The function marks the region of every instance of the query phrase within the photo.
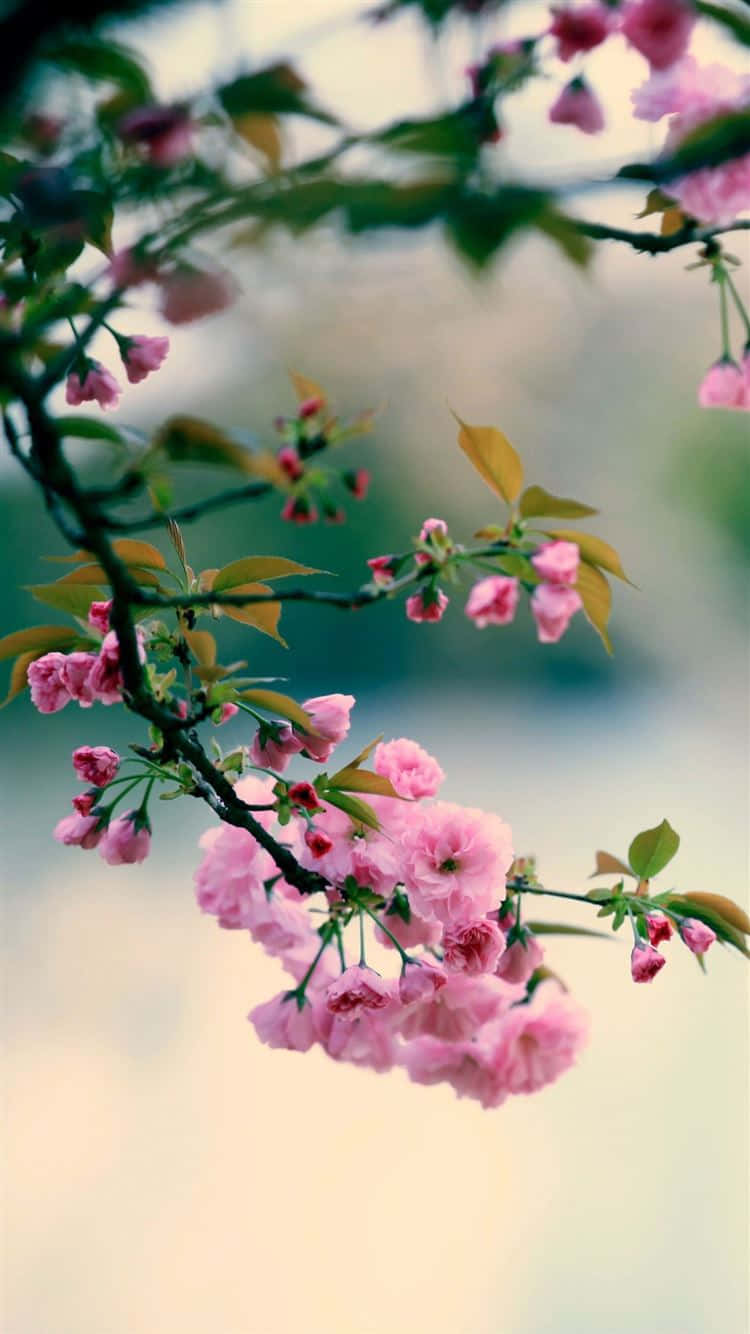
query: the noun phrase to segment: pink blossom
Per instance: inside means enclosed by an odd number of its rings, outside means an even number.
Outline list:
[[[221,312],[234,302],[237,290],[234,283],[227,274],[181,267],[160,279],[161,293],[161,312],[166,320],[175,325],[180,325]]]
[[[316,735],[305,733],[303,737],[303,753],[309,758],[322,763],[327,761],[334,749],[348,735],[350,724],[350,712],[355,703],[355,697],[334,692],[334,694],[310,698],[304,702],[302,707],[311,719]]]
[[[86,708],[91,707],[96,697],[96,693],[91,683],[92,670],[97,661],[96,654],[78,651],[66,655],[60,670],[61,679],[66,688],[71,699],[75,700],[82,707]]]
[[[741,369],[734,361],[728,358],[723,358],[715,363],[707,372],[699,388],[698,395],[699,404],[706,408],[715,408],[719,407],[741,409],[749,407],[747,400],[745,378]]]
[[[419,542],[427,542],[432,546],[434,536],[436,548],[445,550],[449,547],[448,536],[448,526],[444,520],[432,517],[424,520],[420,530],[419,537]],[[432,558],[427,552],[417,551],[415,558],[416,563],[422,565],[428,564]]]
[[[462,973],[448,975],[444,985],[400,1015],[398,1019],[399,1032],[408,1041],[423,1035],[437,1037],[449,1042],[473,1038],[482,1026],[499,1017],[513,1004],[522,999],[526,988],[508,986],[493,975],[470,976]]]
[[[401,874],[400,848],[395,838],[391,837],[386,826],[381,832],[368,828],[359,830],[344,812],[330,805],[322,813],[315,816],[315,830],[329,838],[332,846],[325,854],[321,853],[318,845],[315,850],[304,844],[299,850],[298,856],[302,865],[320,872],[335,886],[342,886],[347,876],[353,876],[358,884],[369,887],[385,897],[390,895]],[[391,806],[398,804],[391,800],[387,803]]]
[[[326,1005],[329,1011],[339,1017],[348,1020],[355,1020],[363,1011],[380,1010],[388,1006],[393,998],[392,985],[385,981],[373,970],[361,965],[354,965],[346,969],[336,981],[329,985],[326,991]]]
[[[575,126],[588,135],[600,132],[604,127],[605,121],[601,105],[590,87],[579,76],[564,87],[548,111],[548,118],[552,123]]]
[[[411,904],[408,924],[397,912],[385,912],[383,919],[391,935],[395,937],[403,949],[408,950],[420,945],[433,946],[439,942],[442,932],[441,924],[433,918],[422,917]],[[395,948],[392,941],[379,926],[375,926],[375,936],[379,944],[391,949]]]
[[[647,914],[646,922],[650,944],[655,947],[661,943],[670,939],[673,933],[672,924],[666,916],[660,913]]]
[[[312,854],[313,858],[318,859],[330,852],[333,847],[333,841],[323,832],[313,828],[309,828],[304,835],[304,840],[306,845]]]
[[[118,132],[123,140],[135,143],[144,150],[149,161],[155,165],[167,168],[180,162],[192,154],[193,148],[194,125],[183,107],[176,106],[147,106],[137,108],[123,116],[118,125]]]
[[[631,975],[634,982],[639,983],[650,982],[666,963],[666,958],[650,945],[634,945],[631,955]]]
[[[639,51],[655,70],[664,70],[670,67],[686,52],[696,17],[694,8],[682,0],[635,0],[625,7],[621,30],[627,41]]]
[[[447,977],[443,967],[424,958],[417,963],[413,962],[406,966],[399,979],[398,992],[402,1005],[412,1005],[432,998],[436,992],[446,985]]]
[[[75,810],[81,815],[90,815],[94,804],[94,794],[89,792],[74,795],[72,799],[72,804]]]
[[[76,813],[63,817],[57,824],[53,832],[56,840],[67,846],[79,846],[88,851],[98,845],[105,831],[96,829],[100,818],[95,815]]]
[[[414,741],[407,738],[399,738],[378,745],[374,751],[373,766],[375,772],[389,779],[397,794],[404,798],[413,799],[434,796],[445,778],[445,774],[436,759]]]
[[[205,854],[195,873],[196,897],[201,910],[217,917],[221,926],[229,929],[248,928],[255,918],[257,904],[265,900],[264,882],[277,874],[277,869],[269,854],[264,851],[248,831],[224,824],[205,832],[198,841]],[[235,790],[241,799],[252,805],[264,805],[273,800],[273,781],[246,777],[237,784]],[[272,826],[275,814],[271,811],[257,811],[254,816],[269,830]]]
[[[495,971],[496,975],[510,984],[525,985],[543,961],[544,952],[535,936],[529,931],[525,930],[522,939],[516,939],[506,949],[500,958]]]
[[[505,937],[497,924],[484,917],[473,920],[455,923],[445,927],[442,940],[445,968],[452,972],[463,972],[471,975],[493,972],[505,947]]]
[[[295,449],[290,446],[284,446],[278,452],[277,457],[277,461],[287,477],[291,481],[296,481],[303,476],[305,470],[304,465]]]
[[[417,909],[426,916],[434,916],[445,925],[467,917],[479,917],[505,898],[505,876],[513,860],[512,835],[509,827],[497,815],[444,802],[439,802],[431,807],[415,809],[413,822],[405,830],[402,843],[404,862],[403,879]]]
[[[99,653],[93,660],[87,682],[87,687],[91,692],[93,698],[106,705],[120,702],[122,697],[122,676],[120,668],[120,647],[116,632],[109,631],[102,642]]]
[[[332,1059],[370,1068],[380,1073],[390,1070],[396,1061],[398,1055],[388,1011],[362,1011],[354,1022],[346,1016],[335,1016],[326,1011],[330,1025],[324,1029],[323,1044],[327,1053]],[[324,1022],[316,1012],[316,1021],[322,1027]]]
[[[115,253],[110,262],[108,274],[115,287],[123,289],[132,286],[136,286],[151,281],[156,281],[158,277],[158,265],[156,260],[139,256],[131,249],[125,248]]]
[[[250,748],[250,760],[260,768],[270,768],[279,773],[284,772],[292,756],[302,750],[303,743],[298,737],[289,723],[276,721],[275,726],[277,733],[275,738],[270,732],[266,734],[265,739],[261,742],[261,731],[257,732]]]
[[[416,623],[427,622],[435,623],[441,620],[449,601],[448,597],[439,589],[433,591],[425,589],[406,598],[406,610],[407,618]]]
[[[515,1006],[494,1025],[489,1039],[492,1047],[492,1062],[497,1086],[513,1095],[532,1093],[553,1081],[573,1064],[588,1035],[588,1024],[584,1010],[563,996],[548,997],[551,983],[538,987],[530,1003]]]
[[[109,865],[133,864],[144,861],[150,852],[151,834],[147,824],[141,824],[136,811],[129,811],[111,822],[104,834],[99,845],[100,854]]]
[[[143,335],[130,336],[123,341],[122,359],[126,369],[128,381],[133,384],[139,383],[146,378],[148,374],[159,369],[169,352],[169,337],[151,337]]]
[[[298,415],[301,420],[305,420],[317,415],[322,411],[325,405],[325,401],[320,395],[314,395],[307,398],[300,402],[298,409]]]
[[[750,208],[750,152],[714,168],[704,168],[670,183],[670,192],[678,202],[683,212],[704,224],[729,225],[739,213],[743,213]]]
[[[230,701],[226,701],[221,705],[217,725],[222,725],[229,721],[239,713],[239,705]]]
[[[104,409],[117,406],[122,391],[117,381],[108,370],[96,361],[89,361],[83,381],[75,370],[68,375],[66,383],[66,401],[69,405],[78,406],[85,402],[95,401]]]
[[[292,993],[281,992],[270,1000],[254,1008],[248,1016],[260,1040],[268,1046],[301,1052],[307,1051],[315,1042],[317,1037],[312,1004],[306,1002],[300,1010]]]
[[[503,626],[512,623],[517,607],[520,594],[520,584],[517,578],[498,575],[491,575],[475,583],[470,592],[465,609],[466,614],[480,630],[491,625]]]
[[[572,616],[582,608],[583,604],[579,594],[574,590],[565,586],[542,583],[535,589],[530,601],[531,608],[537,627],[538,639],[540,643],[555,643],[560,639],[567,629]]]
[[[367,564],[373,573],[373,582],[379,586],[387,586],[392,583],[394,577],[393,562],[394,558],[389,555],[383,555],[368,559]]]
[[[87,617],[89,624],[103,635],[107,634],[110,628],[110,615],[112,604],[112,599],[105,601],[95,601],[90,604]]]
[[[683,941],[694,954],[703,955],[717,939],[716,933],[702,921],[690,918],[680,923],[680,935]]]
[[[62,679],[61,670],[67,656],[59,652],[50,652],[38,658],[29,665],[27,674],[32,702],[41,713],[48,714],[61,710],[70,701],[70,695]]]
[[[499,1106],[507,1094],[497,1087],[493,1072],[490,1048],[481,1040],[463,1040],[455,1042],[447,1042],[425,1035],[408,1044],[403,1053],[402,1060],[412,1081],[424,1085],[433,1085],[445,1082],[453,1088],[457,1096],[473,1098],[486,1108]]]
[[[606,6],[594,2],[575,6],[552,7],[553,20],[548,33],[558,41],[557,54],[559,59],[567,62],[578,54],[588,52],[602,43],[609,34],[612,24],[612,16]]]
[[[77,748],[73,751],[72,761],[75,772],[80,781],[90,784],[96,787],[105,787],[115,776],[120,766],[120,755],[110,747],[102,746],[93,747],[85,745]]]
[[[578,574],[580,553],[578,545],[573,541],[555,540],[542,545],[531,559],[531,564],[542,579],[552,584],[574,585]]]
[[[315,506],[304,496],[289,496],[282,509],[281,516],[284,520],[301,525],[317,522],[318,512]]]
[[[319,811],[321,808],[317,793],[314,787],[308,782],[298,782],[291,785],[288,791],[288,799],[294,804],[300,806],[309,811]]]
[[[255,893],[249,903],[247,916],[244,923],[255,941],[261,945],[271,956],[280,958],[286,966],[287,956],[308,950],[312,941],[319,947],[319,938],[313,930],[309,913],[301,904],[278,892],[274,891],[269,898],[264,891]]]

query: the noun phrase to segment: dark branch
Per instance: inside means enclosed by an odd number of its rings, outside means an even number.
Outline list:
[[[733,231],[750,229],[750,219],[738,219],[725,226],[702,228],[692,222],[671,235],[662,235],[654,233],[622,229],[578,219],[573,222],[577,230],[583,235],[595,240],[612,240],[627,244],[637,251],[648,253],[654,255],[671,251],[690,244],[705,244],[716,237]]]

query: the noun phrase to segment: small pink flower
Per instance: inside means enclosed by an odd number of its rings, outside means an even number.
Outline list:
[[[298,480],[304,473],[304,466],[296,450],[290,446],[284,446],[278,452],[277,457],[277,461],[287,477],[292,481]]]
[[[346,969],[337,980],[326,989],[326,1005],[328,1010],[340,1018],[351,1020],[358,1018],[363,1012],[383,1009],[392,1002],[392,987],[374,971],[361,965],[355,965]]]
[[[663,70],[671,66],[686,52],[696,17],[694,8],[682,0],[637,0],[626,7],[621,26],[621,30],[627,41],[643,55],[654,69]]]
[[[384,920],[390,933],[406,951],[420,945],[433,946],[438,945],[442,932],[440,924],[435,918],[422,916],[410,903],[409,923],[405,922],[397,912],[385,912]],[[391,939],[376,925],[374,933],[378,943],[388,949],[395,948]]]
[[[76,813],[64,817],[58,822],[53,832],[56,840],[67,846],[78,846],[88,851],[97,846],[101,839],[104,831],[97,831],[98,816]]]
[[[310,811],[316,811],[321,809],[317,793],[314,787],[310,783],[302,781],[292,784],[289,789],[288,795],[290,802],[303,808]]]
[[[650,982],[666,963],[666,958],[650,945],[634,945],[631,955],[631,975],[634,982],[639,983]]]
[[[427,622],[435,623],[441,620],[449,601],[448,597],[439,589],[432,591],[425,589],[411,596],[406,599],[406,614],[408,619],[417,623]]]
[[[513,941],[501,956],[495,970],[496,975],[509,984],[525,985],[532,975],[543,962],[544,952],[535,936],[529,931],[525,931],[523,938]]]
[[[531,563],[536,571],[543,579],[552,584],[574,585],[578,575],[580,554],[578,544],[569,541],[557,540],[543,544],[531,559]]]
[[[503,626],[511,623],[516,611],[520,594],[520,584],[517,578],[499,575],[491,575],[479,581],[472,587],[465,608],[466,614],[480,630],[491,625]]]
[[[687,919],[680,924],[680,935],[683,941],[694,954],[703,955],[717,939],[716,933],[709,927],[698,919]]]
[[[67,656],[59,652],[50,652],[34,660],[29,666],[27,674],[32,702],[41,713],[49,714],[61,710],[70,701],[70,695],[62,679],[61,670]]]
[[[120,655],[119,642],[115,632],[109,631],[102,642],[99,654],[94,659],[87,681],[87,686],[93,698],[106,705],[120,702],[122,695],[122,676],[120,668]]]
[[[250,756],[251,762],[261,768],[269,768],[279,773],[285,771],[291,757],[302,750],[303,743],[297,736],[290,724],[278,721],[275,725],[277,730],[277,737],[267,734],[265,740],[261,742],[261,732],[257,732],[250,748]]]
[[[143,335],[130,336],[123,341],[122,359],[126,369],[128,381],[133,384],[139,383],[146,378],[148,374],[159,369],[169,352],[169,337],[150,337]]]
[[[145,825],[140,825],[136,811],[130,811],[111,822],[99,845],[100,854],[109,865],[131,864],[142,862],[149,854],[151,839],[150,829]]]
[[[389,779],[398,796],[410,799],[417,799],[435,795],[444,779],[445,775],[437,760],[414,741],[407,738],[399,738],[377,745],[373,758],[373,767],[377,773]]]
[[[602,43],[609,34],[612,26],[612,16],[606,6],[594,2],[576,6],[552,7],[553,20],[549,30],[549,35],[557,39],[557,54],[559,59],[567,62],[578,54],[588,52]]]
[[[210,272],[191,268],[181,267],[160,279],[161,293],[161,313],[171,324],[180,325],[221,312],[234,302],[237,289],[230,277],[222,272]]]
[[[66,383],[66,401],[69,405],[78,406],[85,402],[96,401],[103,410],[117,406],[122,391],[116,379],[99,362],[91,361],[82,381],[77,372],[72,372],[68,375]]]
[[[393,562],[394,558],[389,555],[383,555],[368,559],[367,564],[373,573],[373,581],[376,585],[384,587],[392,583],[394,576]]]
[[[123,140],[134,143],[143,149],[149,161],[157,166],[170,167],[190,156],[193,151],[194,126],[184,108],[177,106],[146,106],[135,109],[123,116],[118,125],[118,133]]]
[[[314,505],[304,496],[289,496],[284,505],[281,512],[282,519],[300,525],[317,522],[318,512]]]
[[[130,249],[122,249],[114,254],[110,263],[108,274],[114,286],[122,289],[158,279],[158,265],[156,260],[139,257]]]
[[[698,395],[699,404],[706,408],[725,408],[742,409],[748,407],[745,378],[741,369],[734,361],[728,358],[723,358],[715,363],[707,372],[699,388]]]
[[[320,396],[315,395],[307,398],[300,403],[298,409],[298,415],[301,420],[305,420],[317,415],[322,411],[325,405],[325,400]]]
[[[303,734],[303,753],[309,758],[322,763],[328,759],[336,746],[345,738],[349,731],[351,710],[355,703],[355,697],[338,693],[309,699],[304,702],[302,707],[311,719],[317,735]]]
[[[318,859],[328,854],[333,848],[333,842],[324,832],[311,828],[306,831],[304,838],[305,844],[312,854],[313,858]]]
[[[219,717],[217,721],[217,725],[222,725],[229,721],[239,713],[239,705],[230,701],[225,701],[221,706]]]
[[[72,803],[75,810],[81,815],[90,815],[94,802],[94,794],[90,792],[75,794],[72,799]]]
[[[552,123],[575,126],[587,134],[596,134],[604,128],[605,120],[600,103],[588,85],[580,77],[573,80],[565,86],[549,110],[548,117]]]
[[[493,972],[505,947],[505,937],[497,924],[485,918],[451,924],[444,929],[442,941],[445,967],[452,972],[462,972],[471,975]]]
[[[67,655],[61,669],[61,679],[72,699],[78,702],[80,706],[86,708],[91,707],[96,697],[96,693],[91,684],[91,673],[97,661],[96,654],[78,651]]]
[[[403,1005],[410,1005],[428,1000],[439,990],[446,985],[447,979],[444,969],[439,965],[423,958],[418,963],[412,962],[406,966],[400,977],[398,987],[399,999]]]
[[[316,1035],[313,1006],[307,1002],[300,1010],[292,994],[282,992],[267,1002],[254,1008],[248,1016],[262,1042],[271,1047],[303,1052],[309,1050],[316,1040]]]
[[[655,947],[661,943],[670,939],[673,933],[673,929],[671,923],[667,917],[660,913],[648,914],[646,918],[649,940],[651,945]]]
[[[444,520],[432,517],[426,519],[423,523],[419,535],[419,541],[432,543],[433,534],[437,540],[435,545],[439,548],[445,549],[449,546],[448,537],[448,526]],[[431,557],[427,552],[419,551],[415,555],[416,564],[424,565],[430,563]]]
[[[750,209],[750,152],[714,168],[705,168],[691,173],[670,184],[670,192],[675,198],[683,212],[701,223],[728,226],[738,215]]]
[[[90,604],[87,617],[89,624],[103,635],[107,634],[110,628],[110,615],[112,604],[112,599],[105,601],[95,601]]]
[[[535,589],[530,601],[531,608],[537,627],[538,639],[540,643],[555,643],[560,639],[567,629],[572,616],[582,608],[583,604],[579,594],[574,590],[565,586],[542,583]]]
[[[355,499],[362,500],[366,498],[369,488],[371,480],[371,474],[366,468],[360,468],[355,470],[349,471],[342,475],[342,480]]]
[[[436,918],[445,925],[470,918],[477,918],[488,911],[505,897],[505,876],[513,860],[512,835],[509,827],[496,815],[446,802],[439,802],[429,807],[413,808],[413,817],[401,836],[401,852],[403,859],[403,878],[411,901],[421,915]]]
[[[114,778],[118,771],[120,763],[120,757],[118,753],[109,747],[103,746],[94,747],[88,746],[80,746],[73,752],[72,761],[75,772],[80,781],[84,782],[96,787],[106,786]]]

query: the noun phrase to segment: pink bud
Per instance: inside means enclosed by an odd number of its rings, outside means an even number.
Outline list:
[[[222,725],[238,714],[240,708],[237,704],[230,701],[227,701],[222,704],[218,720],[217,725]]]
[[[158,370],[169,352],[169,339],[165,337],[150,337],[143,335],[137,335],[125,339],[121,353],[129,382],[135,384],[145,379],[149,373]]]
[[[110,615],[112,604],[111,600],[104,601],[92,602],[89,607],[87,619],[90,625],[104,635],[107,634],[110,628]]]
[[[549,119],[552,123],[575,126],[585,133],[593,134],[603,130],[605,122],[602,109],[596,97],[582,78],[576,78],[566,85],[550,108],[548,114]]]
[[[465,608],[465,613],[479,629],[494,625],[504,626],[512,622],[516,611],[520,594],[520,584],[517,578],[498,575],[490,575],[476,583],[471,590]]]
[[[650,982],[666,963],[666,958],[650,945],[634,945],[631,955],[631,975],[634,982],[639,983]]]
[[[118,133],[123,140],[136,144],[143,149],[149,161],[158,166],[171,167],[192,154],[194,126],[184,108],[177,106],[146,106],[137,108],[123,116],[118,125]]]
[[[276,722],[278,736],[274,739],[269,733],[261,744],[260,731],[256,734],[250,749],[250,760],[260,768],[270,768],[280,773],[285,770],[292,755],[300,753],[303,743],[297,736],[289,723]]]
[[[320,858],[327,854],[333,847],[333,841],[324,833],[309,827],[305,834],[304,839],[306,845],[316,859]]]
[[[386,586],[392,583],[394,575],[393,566],[393,557],[388,555],[384,555],[368,559],[367,564],[373,573],[373,582],[379,586]]]
[[[639,51],[656,70],[664,70],[671,66],[686,52],[696,17],[695,8],[681,0],[638,0],[626,6],[621,30],[627,41]]]
[[[236,295],[236,286],[231,278],[224,272],[211,272],[183,266],[160,279],[161,293],[161,313],[171,324],[180,325],[221,312],[232,303]]]
[[[552,584],[574,585],[577,579],[580,555],[578,545],[574,542],[558,540],[543,544],[531,559],[531,564],[542,579]]]
[[[673,933],[673,929],[671,923],[667,917],[660,913],[648,914],[646,920],[650,944],[656,946],[661,943],[670,939]]]
[[[594,3],[575,6],[552,7],[553,20],[548,34],[558,40],[557,54],[559,59],[567,62],[575,55],[592,50],[604,41],[610,32],[613,20],[606,6]]]
[[[371,474],[366,468],[360,468],[355,470],[349,471],[343,474],[343,479],[344,483],[356,500],[365,500],[371,481]]]
[[[300,525],[317,522],[318,513],[315,507],[304,496],[289,496],[281,511],[281,517],[285,520]]]
[[[681,923],[679,929],[682,940],[693,953],[700,955],[704,954],[717,939],[716,933],[709,927],[698,919],[687,919]]]
[[[138,257],[132,249],[122,249],[114,254],[109,265],[108,275],[115,287],[122,289],[158,279],[158,266],[156,260]]]
[[[78,846],[86,850],[94,848],[102,840],[103,831],[97,831],[98,817],[76,813],[64,817],[57,824],[53,832],[56,840],[67,846]]]
[[[74,795],[72,799],[72,805],[79,815],[90,815],[94,802],[94,795],[89,792]]]
[[[698,400],[701,407],[714,408],[749,409],[750,399],[746,389],[745,377],[739,366],[729,358],[722,358],[708,369],[698,390]]]
[[[447,978],[443,968],[426,960],[422,960],[418,963],[411,963],[407,965],[400,977],[398,987],[400,999],[403,1005],[409,1005],[430,999],[434,993],[446,984]]]
[[[311,811],[320,810],[320,805],[317,794],[314,788],[310,783],[302,781],[291,785],[288,794],[289,800],[294,804],[302,807],[307,810]]]
[[[311,396],[300,403],[298,409],[298,414],[300,419],[304,420],[316,415],[322,411],[325,405],[325,400],[320,396]]]
[[[537,939],[530,931],[524,929],[523,939],[518,939],[508,946],[501,956],[495,970],[495,974],[506,982],[517,985],[526,983],[543,961],[544,952]]]
[[[89,746],[80,746],[73,752],[72,761],[75,772],[80,781],[85,782],[95,787],[104,787],[114,778],[118,771],[120,763],[120,757],[117,752],[106,746],[93,747]]]
[[[582,608],[583,604],[579,594],[574,590],[565,586],[542,583],[535,589],[530,601],[531,610],[537,625],[538,639],[540,643],[556,643],[565,632],[573,615]]]
[[[82,381],[76,372],[72,372],[68,375],[66,383],[66,401],[69,405],[78,406],[85,402],[96,401],[103,410],[117,406],[121,392],[119,384],[109,371],[96,361],[91,361]]]
[[[411,596],[406,599],[406,612],[407,618],[414,622],[439,622],[442,618],[449,601],[448,597],[439,589],[433,594],[426,590],[422,591]]]
[[[437,547],[447,549],[449,545],[448,540],[448,526],[444,520],[437,518],[427,518],[423,523],[419,535],[419,541],[428,543],[434,533],[437,540]],[[432,558],[427,552],[419,551],[415,554],[415,561],[421,565],[428,564]]]
[[[130,811],[111,822],[99,845],[99,852],[109,865],[131,864],[141,862],[147,857],[150,849],[151,835],[148,826],[137,827],[137,812]]]
[[[288,478],[292,481],[298,480],[304,473],[304,465],[300,459],[295,449],[290,446],[285,446],[278,451],[277,460],[280,466]]]

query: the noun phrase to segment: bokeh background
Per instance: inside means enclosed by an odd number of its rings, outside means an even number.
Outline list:
[[[245,939],[200,916],[191,897],[197,838],[211,818],[190,804],[163,806],[149,862],[109,872],[98,858],[57,847],[49,831],[70,800],[67,756],[76,743],[125,745],[138,737],[116,710],[41,717],[19,700],[2,717],[5,995],[3,1331],[13,1334],[466,1334],[742,1334],[747,1330],[747,989],[741,960],[715,948],[706,980],[678,947],[653,988],[632,988],[625,942],[552,942],[547,956],[592,1014],[592,1040],[577,1069],[544,1093],[486,1113],[442,1090],[260,1047],[244,1016],[282,984],[275,965]],[[618,546],[637,589],[615,588],[612,662],[584,623],[555,648],[538,647],[526,614],[510,630],[477,633],[454,604],[439,630],[407,624],[400,605],[383,605],[355,618],[290,606],[284,618],[293,653],[227,622],[226,654],[247,657],[258,674],[286,674],[296,697],[338,689],[358,696],[351,743],[406,733],[437,754],[448,774],[447,797],[497,810],[513,825],[518,850],[536,852],[546,884],[581,889],[598,845],[622,853],[634,831],[667,816],[683,836],[673,883],[743,897],[747,866],[747,810],[746,421],[696,408],[696,382],[719,351],[714,295],[680,252],[655,262],[609,245],[585,275],[540,241],[522,241],[477,280],[434,234],[347,240],[323,227],[300,243],[278,238],[231,258],[244,292],[232,314],[176,334],[167,367],[123,399],[121,418],[145,426],[181,409],[268,439],[273,416],[292,407],[288,366],[324,383],[344,413],[382,404],[375,434],[352,446],[351,460],[373,469],[372,495],[343,528],[281,531],[274,500],[210,518],[188,535],[192,564],[218,565],[243,552],[283,552],[339,572],[342,588],[359,584],[367,555],[400,547],[427,514],[443,515],[459,538],[494,518],[492,498],[458,452],[448,402],[468,420],[498,423],[522,451],[530,479],[600,506],[599,530]],[[472,40],[459,24],[439,53],[411,19],[374,31],[357,23],[352,0],[239,0],[175,11],[126,33],[150,58],[163,97],[194,92],[209,71],[231,75],[245,61],[292,57],[332,109],[362,125],[428,110],[459,91]],[[644,77],[644,62],[618,48],[591,61],[610,111],[610,130],[592,145],[570,130],[544,130],[551,86],[519,98],[505,154],[543,173],[579,175],[659,147],[652,128],[630,121],[626,92]],[[18,585],[42,579],[41,555],[63,549],[27,485],[3,460],[0,553],[4,627],[26,624],[34,607]],[[640,205],[636,192],[587,194],[587,211],[626,223]],[[539,27],[540,8],[520,3],[504,22],[503,35]],[[122,328],[162,333],[156,315],[136,309]],[[208,488],[206,474],[182,473],[180,497]],[[696,50],[706,60],[726,53],[709,33]],[[292,151],[306,151],[315,136],[297,129]],[[555,920],[588,920],[572,906]]]

